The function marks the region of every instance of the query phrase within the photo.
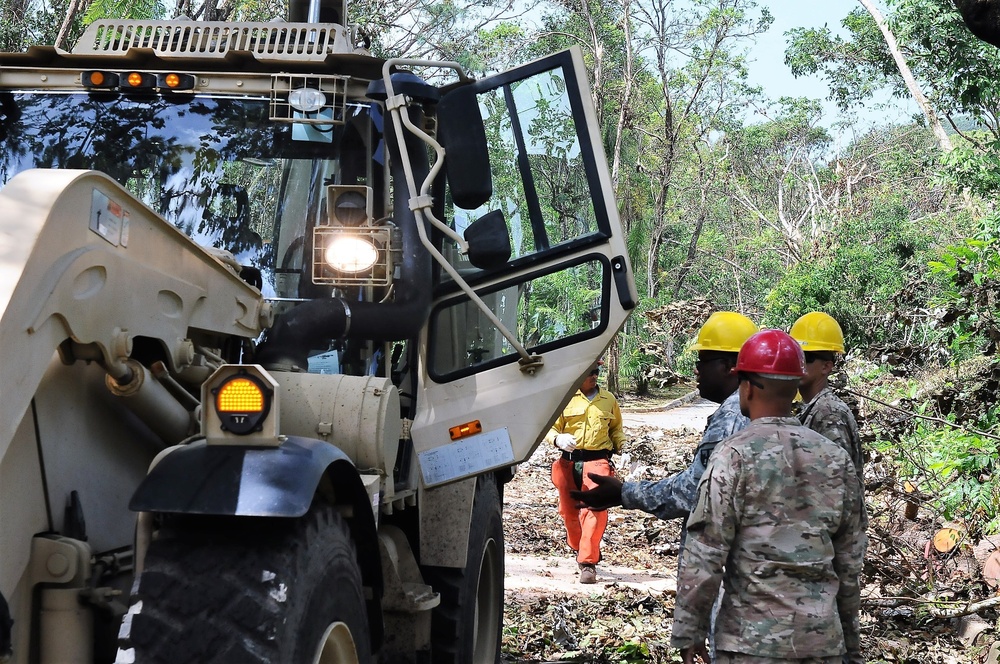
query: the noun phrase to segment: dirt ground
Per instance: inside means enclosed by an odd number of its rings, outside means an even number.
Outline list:
[[[503,657],[508,664],[563,661],[589,662],[680,662],[677,653],[668,647],[675,592],[680,521],[666,522],[639,511],[612,509],[602,548],[604,559],[598,567],[598,584],[586,586],[578,583],[576,565],[556,509],[557,496],[549,478],[550,467],[558,452],[544,445],[520,468],[503,493],[506,548],[506,594]],[[867,662],[966,664],[997,663],[1000,645],[990,648],[995,624],[989,616],[947,620],[925,618],[917,611],[896,608],[878,609],[888,592],[885,582],[867,569],[862,618],[863,642]],[[623,411],[628,442],[624,454],[616,458],[617,471],[625,479],[659,479],[685,468],[715,403],[690,397],[669,403],[625,403]],[[964,640],[959,637],[970,630],[983,633]],[[879,562],[881,551],[869,548],[874,562]]]

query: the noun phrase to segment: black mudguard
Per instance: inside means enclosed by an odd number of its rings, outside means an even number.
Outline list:
[[[278,447],[247,447],[227,445],[208,445],[203,441],[194,442],[171,452],[159,461],[140,485],[130,501],[129,508],[134,511],[190,514],[277,517],[301,517],[308,511],[323,475],[332,467],[347,464],[352,472],[337,472],[338,476],[355,478],[357,486],[344,487],[348,496],[366,493],[349,457],[333,445],[313,439],[290,436]]]

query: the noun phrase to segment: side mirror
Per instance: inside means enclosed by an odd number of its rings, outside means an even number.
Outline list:
[[[446,151],[445,170],[454,204],[462,209],[471,210],[478,208],[489,200],[493,192],[487,140],[483,121],[476,95],[471,86],[467,85],[450,91],[442,96],[437,106],[438,126],[438,139]]]
[[[499,267],[507,263],[510,259],[512,251],[510,242],[510,238],[503,214],[500,210],[494,210],[481,217],[467,227],[464,236],[468,244],[468,259],[473,266],[482,269],[487,269]]]

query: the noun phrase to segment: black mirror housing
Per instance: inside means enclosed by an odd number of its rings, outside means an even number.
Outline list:
[[[438,125],[438,140],[445,149],[445,170],[454,204],[460,208],[470,210],[478,208],[489,200],[493,192],[488,145],[484,125],[475,92],[467,85],[450,91],[443,95],[437,105]]]
[[[482,269],[489,269],[499,267],[507,263],[510,259],[512,251],[508,230],[503,214],[500,210],[494,210],[481,217],[467,227],[464,236],[468,244],[468,259],[473,266]]]

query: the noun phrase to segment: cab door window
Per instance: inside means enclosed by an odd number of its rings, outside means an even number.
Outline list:
[[[517,71],[520,78],[499,76],[476,83],[480,110],[486,130],[493,185],[493,196],[479,208],[467,211],[450,204],[446,212],[460,235],[474,221],[493,211],[502,212],[510,234],[513,266],[541,259],[546,254],[600,241],[609,236],[609,224],[603,202],[595,199],[601,188],[592,186],[596,173],[594,148],[577,121],[583,112],[577,103],[576,80],[569,68],[569,58],[557,56],[544,60],[533,73],[531,65]],[[453,245],[448,255],[454,265],[469,268]]]

